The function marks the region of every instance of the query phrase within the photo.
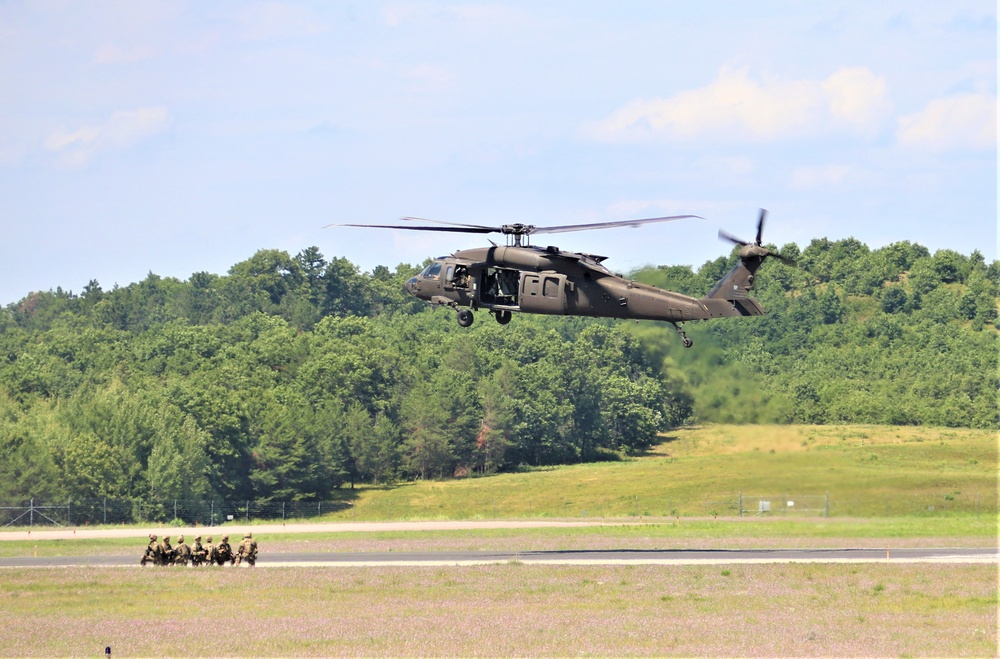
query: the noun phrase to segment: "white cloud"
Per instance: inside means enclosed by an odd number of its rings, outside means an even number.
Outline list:
[[[797,168],[792,172],[791,183],[793,187],[803,189],[829,187],[839,184],[851,173],[851,169],[848,165],[833,164],[820,167],[803,167]]]
[[[95,54],[95,60],[101,64],[129,64],[144,60],[154,56],[156,53],[155,49],[147,45],[128,48],[124,48],[114,44],[106,43],[98,48]]]
[[[252,40],[263,40],[301,36],[325,33],[329,28],[310,7],[292,3],[274,2],[265,2],[251,5],[239,12],[237,17],[243,36]]]
[[[446,67],[425,63],[418,64],[402,66],[400,70],[401,75],[412,82],[421,92],[442,93],[452,90],[454,86],[454,74]]]
[[[841,130],[871,135],[877,132],[890,107],[885,81],[866,68],[842,68],[823,80],[786,80],[768,78],[758,81],[751,78],[746,69],[724,68],[713,82],[704,87],[682,92],[669,98],[631,101],[606,119],[591,126],[588,132],[595,138],[608,141],[633,141],[656,137],[670,139],[718,139],[755,142],[770,141]]]
[[[861,133],[871,133],[880,125],[890,109],[885,80],[876,76],[867,68],[841,68],[821,83],[828,110],[833,120]]]
[[[498,3],[491,3],[455,6],[447,3],[425,2],[412,2],[410,3],[397,3],[384,6],[380,9],[383,18],[389,27],[433,23],[458,23],[465,27],[475,26],[494,29],[499,26],[522,25],[530,22],[530,15],[516,8]]]
[[[48,151],[58,154],[60,165],[70,167],[79,167],[85,165],[94,154],[102,151],[127,149],[167,129],[170,119],[168,111],[162,107],[148,107],[135,110],[115,112],[107,121],[102,124],[81,127],[73,131],[59,130],[52,132],[43,144]]]
[[[997,97],[992,94],[967,93],[933,100],[920,112],[900,117],[896,137],[902,146],[939,151],[958,149],[995,149],[997,145]]]
[[[753,173],[757,170],[758,166],[755,160],[748,156],[742,155],[735,156],[707,156],[699,159],[699,163],[714,175],[731,176],[742,176]]]

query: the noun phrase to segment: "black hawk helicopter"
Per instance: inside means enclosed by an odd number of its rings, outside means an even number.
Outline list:
[[[326,227],[356,227],[468,233],[501,233],[507,237],[507,244],[457,251],[453,255],[436,258],[420,273],[406,282],[405,289],[409,294],[434,304],[447,305],[457,310],[457,322],[465,328],[473,324],[475,311],[482,309],[491,312],[500,325],[510,322],[513,312],[663,321],[673,323],[687,348],[693,344],[682,329],[682,322],[724,317],[764,315],[765,311],[756,299],[749,297],[756,271],[769,256],[794,266],[793,261],[762,246],[762,234],[767,211],[761,209],[754,241],[744,241],[722,231],[719,236],[740,246],[739,262],[705,297],[697,298],[643,284],[612,273],[601,263],[608,257],[530,245],[530,235],[635,226],[698,217],[686,215],[560,226],[540,227],[518,223],[492,227],[404,217],[401,221],[428,224],[373,225],[365,224],[331,224]]]

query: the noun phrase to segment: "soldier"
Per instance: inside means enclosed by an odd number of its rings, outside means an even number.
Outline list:
[[[191,552],[192,565],[196,567],[201,565],[206,561],[207,553],[201,543],[201,535],[194,537],[194,542],[191,548]]]
[[[205,558],[208,565],[212,565],[216,562],[217,550],[213,543],[213,536],[208,536],[206,540],[206,544],[204,548],[205,554]]]
[[[229,537],[228,535],[223,535],[222,540],[216,549],[217,558],[217,562],[220,566],[225,564],[228,560],[231,564],[235,562],[235,558],[231,547],[228,541]]]
[[[174,551],[170,543],[170,537],[165,535],[159,546],[160,553],[158,565],[171,565],[174,557]]]
[[[140,561],[140,565],[144,567],[147,562],[151,562],[155,565],[159,564],[159,545],[156,534],[149,534],[150,540],[143,556]]]
[[[236,565],[240,565],[244,557],[250,567],[254,567],[257,553],[257,542],[252,537],[252,533],[246,532],[237,550]]]
[[[182,535],[178,537],[178,544],[174,549],[173,564],[178,564],[186,566],[191,559],[192,552],[189,546],[184,541],[184,536]]]

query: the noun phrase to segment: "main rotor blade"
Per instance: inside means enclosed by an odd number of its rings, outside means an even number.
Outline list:
[[[495,232],[499,230],[489,227],[459,226],[451,227],[391,225],[351,224],[340,224],[337,223],[328,225],[323,228],[338,227],[384,228],[389,229],[414,230],[423,231],[449,232],[468,233],[478,233],[482,234]]]
[[[520,235],[528,235],[538,233],[556,233],[620,227],[635,227],[646,224],[690,218],[704,219],[699,216],[693,215],[674,216],[617,221],[586,224],[568,225],[549,227],[537,227],[530,225],[514,224],[497,227],[448,222],[414,217],[402,217],[401,221],[430,222],[446,226],[373,225],[369,224],[348,224],[338,223],[327,225],[323,228],[343,226],[370,228],[379,228],[484,234],[493,232]]]
[[[693,215],[679,215],[674,216],[627,220],[606,222],[587,224],[567,225],[550,227],[531,227],[530,233],[534,234],[551,233],[557,233],[609,228],[624,227],[636,227],[646,224],[691,218],[704,219],[699,216]]]
[[[399,219],[405,221],[428,222],[439,224],[458,227],[463,227],[477,229],[487,229],[493,232],[501,232],[501,227],[489,227],[481,225],[475,225],[471,224],[450,222],[438,220],[406,216]]]

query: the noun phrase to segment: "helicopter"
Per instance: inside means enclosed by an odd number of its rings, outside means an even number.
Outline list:
[[[719,237],[740,246],[739,261],[702,299],[636,282],[611,272],[603,264],[604,256],[533,245],[529,242],[532,235],[637,226],[692,218],[703,219],[695,214],[547,227],[515,223],[495,227],[404,217],[398,225],[332,224],[326,227],[352,227],[489,234],[500,233],[508,239],[503,247],[489,240],[492,246],[455,251],[452,255],[436,258],[403,286],[407,293],[430,303],[455,308],[459,326],[468,327],[474,323],[474,311],[487,310],[502,326],[510,322],[514,312],[664,321],[672,324],[688,349],[693,343],[683,330],[684,322],[736,316],[757,316],[766,313],[757,300],[749,296],[758,269],[769,256],[793,266],[794,261],[761,245],[767,211],[761,208],[754,241],[744,241],[720,230]]]

